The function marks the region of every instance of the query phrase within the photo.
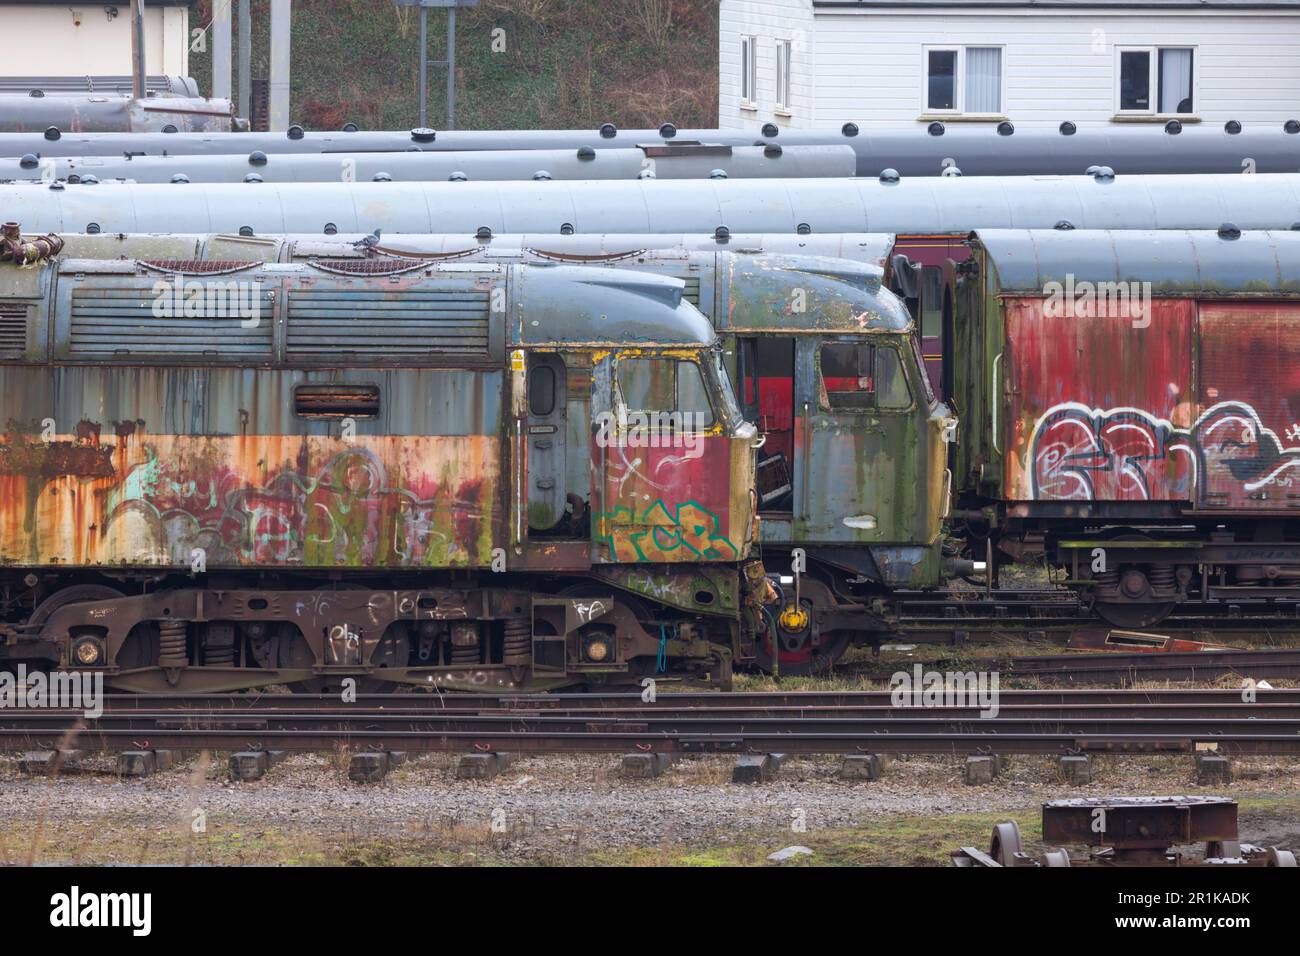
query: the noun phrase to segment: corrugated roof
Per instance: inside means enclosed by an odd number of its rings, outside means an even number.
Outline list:
[[[1047,284],[1057,282],[1077,289],[1079,283],[1150,282],[1153,295],[1200,293],[1234,294],[1279,292],[1300,293],[1300,231],[1243,231],[1235,240],[1209,230],[978,230],[973,238],[985,250],[990,266],[989,287],[998,292],[1027,291],[1043,293]]]

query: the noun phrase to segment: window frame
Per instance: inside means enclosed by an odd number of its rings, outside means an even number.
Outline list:
[[[686,357],[670,355],[645,354],[619,356],[615,361],[611,377],[611,397],[614,412],[622,411],[629,415],[636,413],[684,413],[688,411],[680,408],[664,409],[635,408],[627,404],[621,371],[625,363],[641,361],[649,362],[653,361],[674,363],[674,405],[681,406],[681,379],[679,366],[684,364],[693,366],[701,384],[701,395],[708,408],[709,420],[701,429],[691,429],[684,432],[692,434],[707,434],[725,420],[718,407],[718,397],[714,392],[718,385],[715,379],[711,378],[703,362],[697,357]]]
[[[908,415],[917,409],[917,388],[911,376],[902,350],[896,341],[871,339],[866,341],[860,339],[827,337],[818,340],[815,355],[815,363],[817,398],[820,411],[832,414],[866,415]],[[822,365],[822,350],[829,345],[846,345],[871,348],[871,363],[873,386],[871,393],[871,404],[859,407],[849,406],[838,407],[831,404]],[[879,405],[878,372],[877,353],[883,350],[892,350],[908,395],[908,403],[904,406],[891,407]]]
[[[1199,93],[1199,46],[1195,44],[1139,45],[1116,45],[1114,49],[1113,70],[1113,97],[1114,115],[1118,117],[1145,117],[1158,119],[1173,118],[1184,119],[1197,117],[1200,100]],[[1192,59],[1190,85],[1193,110],[1186,113],[1159,111],[1158,106],[1161,98],[1160,81],[1160,52],[1190,50]],[[1122,107],[1122,54],[1144,52],[1148,55],[1148,86],[1151,103],[1149,109],[1126,109]]]
[[[753,34],[740,34],[740,67],[739,71],[740,85],[738,96],[740,109],[757,109],[758,102],[757,91],[757,69],[758,37]]]
[[[1005,118],[1007,97],[1007,66],[1006,45],[997,43],[972,43],[968,44],[923,44],[921,55],[921,113],[925,116]],[[972,112],[966,109],[966,84],[965,80],[967,53],[968,49],[997,49],[999,53],[999,98],[998,109],[994,111]],[[950,109],[929,106],[929,58],[931,52],[956,52],[954,82],[954,108]]]
[[[783,115],[790,115],[792,111],[791,106],[793,41],[789,39],[776,38],[775,43],[776,61],[775,80],[776,90],[774,112]]]

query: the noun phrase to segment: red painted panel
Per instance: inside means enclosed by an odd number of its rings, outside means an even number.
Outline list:
[[[1204,508],[1300,509],[1300,306],[1265,303],[1202,303],[1200,310],[1200,416],[1192,432],[1203,466],[1203,485],[1200,503]]]
[[[1080,315],[1067,307],[1048,314],[1041,296],[1005,300],[1006,348],[998,369],[998,393],[994,396],[999,443],[1005,457],[1005,496],[1012,500],[1091,500],[1106,501],[1191,500],[1196,467],[1185,430],[1198,413],[1192,379],[1195,304],[1187,300],[1151,300],[1136,320],[1126,309],[1097,307]]]

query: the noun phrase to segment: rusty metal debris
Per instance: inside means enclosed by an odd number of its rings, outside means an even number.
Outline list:
[[[1042,839],[1048,847],[1037,853],[1026,851],[1018,824],[1011,820],[995,825],[988,852],[975,847],[962,847],[951,854],[954,865],[962,868],[1001,867],[1134,866],[1230,865],[1297,867],[1295,853],[1276,847],[1261,847],[1238,842],[1237,801],[1208,796],[1082,798],[1054,801],[1042,805]],[[1202,854],[1195,857],[1182,848],[1201,841],[1206,845]],[[1086,854],[1071,854],[1063,845],[1087,847]]]
[[[0,262],[12,262],[20,266],[33,264],[50,258],[58,254],[64,248],[64,240],[55,234],[36,237],[22,237],[19,222],[5,222],[0,227]]]

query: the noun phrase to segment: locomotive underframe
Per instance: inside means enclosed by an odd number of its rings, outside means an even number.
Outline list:
[[[595,578],[460,574],[444,583],[385,589],[350,579],[312,588],[307,580],[261,580],[249,573],[217,582],[167,581],[145,593],[110,596],[116,588],[60,575],[45,575],[43,591],[48,595],[26,624],[0,624],[0,666],[102,672],[110,688],[141,692],[221,692],[281,685],[318,692],[383,690],[382,684],[479,691],[537,691],[561,686],[638,684],[645,677],[729,687],[737,626],[735,613],[689,614],[662,603],[652,606]],[[30,592],[31,573],[23,583],[11,576],[6,593]],[[671,579],[672,569],[655,569]]]
[[[1061,583],[1074,589],[1104,618],[1117,626],[1150,626],[1164,619],[1179,605],[1264,606],[1293,618],[1300,609],[1300,524],[1291,515],[1243,515],[1189,512],[1171,503],[1160,508],[1144,507],[1139,517],[1131,505],[1051,505],[1013,506],[1012,511],[1028,512],[1028,516],[1011,519],[1002,530],[998,549],[1018,561],[1039,554],[1065,575]]]

